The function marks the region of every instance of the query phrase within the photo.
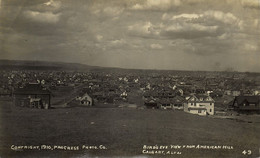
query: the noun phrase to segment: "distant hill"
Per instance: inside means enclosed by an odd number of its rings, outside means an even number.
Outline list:
[[[92,66],[83,64],[75,63],[57,62],[41,61],[21,60],[6,60],[0,59],[0,70],[36,70],[65,71],[85,71],[106,72],[108,73],[113,72],[126,74],[135,73],[139,73],[143,74],[150,73],[173,74],[171,73],[180,74],[190,74],[188,75],[194,74],[201,73],[199,74],[216,73],[226,73],[231,74],[236,73],[245,73],[249,76],[254,77],[259,77],[260,73],[248,72],[241,72],[213,71],[199,71],[179,70],[168,70],[148,69],[128,69],[124,68],[108,67]]]
[[[44,70],[73,71],[84,71],[107,72],[111,72],[130,73],[136,72],[143,73],[149,73],[156,72],[167,73],[172,72],[177,70],[161,70],[141,69],[127,69],[123,68],[107,67],[91,66],[83,64],[75,63],[56,62],[40,61],[20,60],[0,60],[0,70]]]
[[[102,69],[102,67],[85,65],[84,64],[72,63],[57,62],[39,61],[34,61],[16,60],[0,60],[0,69],[3,70],[5,69],[10,70],[73,70],[86,71],[96,69]]]

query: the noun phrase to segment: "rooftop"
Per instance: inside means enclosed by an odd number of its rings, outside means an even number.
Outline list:
[[[13,93],[16,94],[51,94],[51,92],[47,89],[43,87],[39,84],[27,84],[25,87],[16,89]]]

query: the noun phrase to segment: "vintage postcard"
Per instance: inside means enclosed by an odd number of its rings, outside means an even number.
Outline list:
[[[0,0],[0,157],[31,157],[108,158],[112,157],[143,158],[220,158],[255,158],[260,157],[260,30],[260,0],[95,0]]]

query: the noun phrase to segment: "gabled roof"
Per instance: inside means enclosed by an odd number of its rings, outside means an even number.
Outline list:
[[[238,104],[243,104],[241,103],[248,102],[250,105],[250,103],[254,104],[258,104],[260,101],[260,96],[236,96],[234,101],[237,101]]]
[[[164,104],[170,104],[171,103],[169,99],[161,99],[160,98],[159,103]]]
[[[149,99],[147,100],[143,101],[146,103],[156,103],[158,102],[154,99]]]
[[[29,84],[25,85],[25,87],[16,89],[13,93],[16,94],[27,94],[25,95],[29,94],[27,95],[34,94],[51,94],[51,92],[47,89],[43,87],[39,84]]]
[[[174,103],[181,103],[185,101],[185,99],[184,98],[179,96],[176,96],[170,100]]]
[[[212,99],[213,98],[207,95],[201,94],[194,94],[187,100],[190,101],[191,101],[192,98],[195,98],[195,101],[204,102],[214,102],[214,100]],[[207,100],[208,97],[210,100]],[[202,100],[199,99],[202,98]]]
[[[201,94],[193,94],[197,97],[196,98],[200,99],[198,98],[203,98],[203,100],[207,98],[208,96],[209,98],[209,96]]]

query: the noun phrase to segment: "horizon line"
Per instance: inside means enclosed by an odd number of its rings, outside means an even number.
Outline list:
[[[167,69],[145,68],[129,68],[121,67],[105,66],[91,65],[83,63],[72,62],[62,61],[55,61],[37,60],[32,60],[14,59],[0,59],[0,61],[16,61],[23,62],[21,61],[28,62],[43,62],[54,63],[71,64],[77,64],[86,66],[102,68],[120,69],[131,70],[139,70],[156,71],[191,71],[208,72],[228,72],[233,73],[231,72],[242,73],[260,73],[260,72],[250,71],[241,71],[235,70],[231,71],[227,70],[190,70],[172,69]]]

